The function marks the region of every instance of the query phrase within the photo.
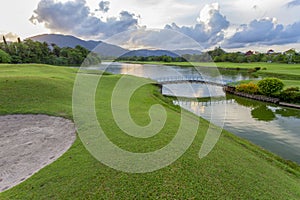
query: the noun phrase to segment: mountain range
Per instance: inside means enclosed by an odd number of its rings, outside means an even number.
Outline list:
[[[100,41],[96,41],[90,40],[88,41],[82,40],[73,36],[68,35],[52,34],[42,34],[44,35],[39,35],[32,37],[28,38],[35,41],[44,42],[51,44],[53,43],[62,48],[63,47],[69,47],[73,48],[78,45],[79,45],[91,51],[93,50],[98,53],[102,56],[115,56],[122,55],[128,52],[129,51],[118,46],[105,43]],[[94,50],[96,47],[96,51]]]
[[[201,54],[201,51],[190,49],[177,50],[173,51],[163,50],[150,50],[146,49],[136,50],[128,50],[116,45],[106,43],[101,41],[97,41],[91,40],[86,41],[70,35],[50,34],[44,34],[27,38],[35,41],[44,42],[51,44],[55,44],[62,48],[63,47],[69,47],[74,48],[77,44],[91,51],[98,53],[103,57],[109,57],[132,56],[141,56],[145,57],[152,56],[160,56],[165,55],[173,57],[177,57],[186,54]]]

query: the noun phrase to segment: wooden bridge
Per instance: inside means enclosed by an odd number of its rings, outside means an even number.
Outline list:
[[[199,76],[169,76],[171,77],[166,77],[158,79],[157,80],[158,83],[162,85],[169,84],[177,84],[189,82],[190,83],[199,83],[213,85],[224,87],[225,86],[232,81],[224,80],[215,80],[217,81],[206,80]]]

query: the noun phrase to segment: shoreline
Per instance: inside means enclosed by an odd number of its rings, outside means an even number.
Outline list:
[[[277,154],[258,145],[245,138],[243,138],[225,129],[224,129],[227,133],[226,135],[231,138],[236,142],[240,144],[243,144],[243,146],[249,148],[249,150],[251,145],[251,151],[252,149],[255,153],[259,153],[258,152],[262,155],[264,155],[267,160],[272,161],[267,157],[271,157],[273,158],[277,161],[284,165],[287,165],[293,169],[300,169],[300,163],[297,162],[292,160],[286,159]],[[174,99],[174,96],[162,95],[162,90],[163,84],[153,83],[151,84],[158,88],[158,91],[162,96],[172,100]],[[160,98],[170,106],[176,105],[169,101],[166,101],[166,99]],[[206,119],[200,116],[196,115],[198,117],[203,120],[207,121]],[[180,97],[183,99],[189,99],[191,98],[185,97]],[[266,97],[264,98],[268,98],[268,97],[257,95],[261,98]],[[248,97],[236,95],[237,96],[246,98]],[[248,147],[245,143],[246,143],[250,144],[249,145]],[[277,104],[275,103],[273,104],[279,105],[279,101]],[[255,99],[251,99],[253,100],[260,101],[256,99]],[[284,107],[290,107],[291,105],[287,106]],[[189,111],[191,113],[195,115],[195,114]],[[264,101],[262,102],[266,102],[268,101]],[[271,103],[273,102],[269,102],[267,103]],[[284,166],[282,166],[283,168],[284,170]],[[234,95],[236,94],[231,94]]]
[[[298,109],[300,110],[300,105],[280,101],[280,99],[279,98],[275,98],[262,95],[249,94],[247,93],[239,92],[235,91],[235,87],[233,86],[224,86],[223,89],[226,93],[229,93],[238,96],[246,98],[263,102],[271,103],[282,106],[291,108]]]

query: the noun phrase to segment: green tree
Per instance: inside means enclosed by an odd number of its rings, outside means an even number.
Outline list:
[[[97,65],[101,63],[101,59],[99,55],[97,53],[91,52],[91,54],[90,52],[86,58],[85,58],[83,63],[82,66],[86,66]]]
[[[279,63],[288,63],[289,61],[289,59],[287,55],[279,54],[281,55],[273,56],[273,61]]]
[[[61,48],[55,44],[53,43],[51,44],[52,48],[52,54],[53,54],[57,57],[59,57]]]
[[[7,53],[4,51],[0,49],[0,63],[11,63],[11,56]]]
[[[226,53],[221,47],[216,47],[214,50],[210,51],[208,51],[208,53],[214,60],[214,57],[219,56],[221,56]]]
[[[223,61],[221,57],[222,56],[215,56],[213,60],[215,61],[213,62],[223,62]]]
[[[259,60],[259,56],[255,54],[253,54],[251,55],[246,57],[247,61],[250,62],[258,62]]]
[[[296,50],[292,48],[293,49],[289,49],[289,50],[285,52],[286,57],[287,55],[288,63],[293,63],[293,60],[296,54],[297,54]]]
[[[246,57],[243,55],[238,55],[235,60],[236,63],[242,63],[246,62]]]

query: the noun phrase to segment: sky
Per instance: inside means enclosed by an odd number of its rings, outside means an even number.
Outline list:
[[[170,49],[187,48],[195,48],[198,44],[203,49],[211,49],[217,46],[233,51],[239,50],[243,51],[250,50],[265,51],[272,48],[277,51],[283,51],[292,48],[300,49],[300,0],[225,0],[221,1],[201,0],[106,0],[33,0],[26,1],[14,0],[2,0],[0,16],[2,20],[0,24],[0,34],[5,35],[7,39],[13,40],[17,37],[24,39],[31,36],[47,33],[57,33],[76,36],[82,39],[105,40],[131,49],[148,48],[166,48]]]

